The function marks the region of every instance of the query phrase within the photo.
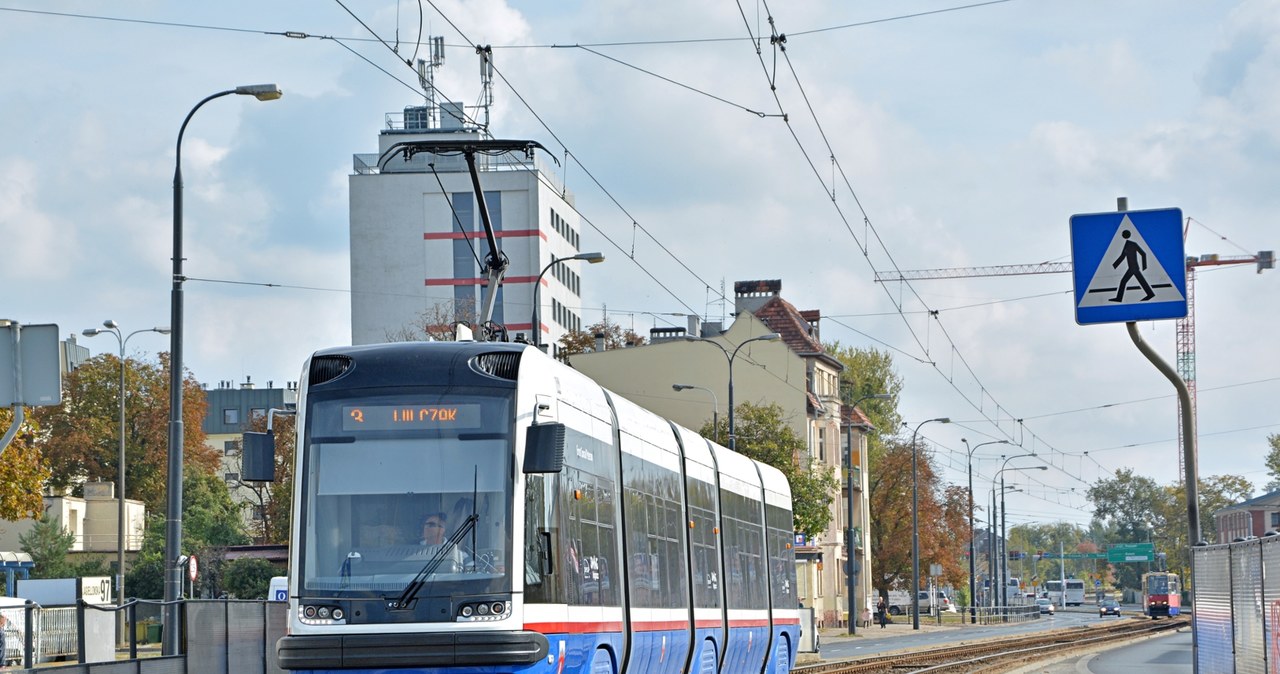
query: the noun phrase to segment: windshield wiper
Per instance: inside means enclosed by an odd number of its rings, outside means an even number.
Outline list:
[[[403,590],[399,597],[387,607],[391,610],[408,610],[426,581],[446,559],[468,533],[474,529],[479,515],[473,512],[439,547],[437,551]]]

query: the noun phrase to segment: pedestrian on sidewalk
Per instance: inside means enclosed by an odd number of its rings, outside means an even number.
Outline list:
[[[877,608],[877,616],[882,629],[886,628],[888,621],[888,608],[885,600],[882,596],[878,601]]]

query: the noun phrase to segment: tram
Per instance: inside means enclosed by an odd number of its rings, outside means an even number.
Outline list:
[[[735,453],[630,402],[529,345],[485,342],[427,342],[334,348],[317,352],[307,360],[300,380],[288,599],[288,632],[276,645],[279,666],[299,672],[407,670],[445,674],[715,672],[785,674],[794,665],[799,634],[790,489],[782,472]],[[246,462],[262,461],[272,441],[245,437]]]
[[[1180,612],[1180,588],[1178,574],[1166,572],[1150,572],[1143,575],[1141,579],[1143,594],[1142,604],[1144,612],[1152,618],[1177,616]]]

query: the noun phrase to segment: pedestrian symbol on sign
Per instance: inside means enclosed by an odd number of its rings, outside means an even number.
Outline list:
[[[1108,303],[1130,304],[1151,301],[1158,302],[1183,301],[1183,295],[1174,285],[1158,259],[1148,255],[1149,246],[1130,221],[1129,216],[1124,216],[1104,254],[1079,306],[1083,307],[1104,306]],[[1132,295],[1126,296],[1127,291],[1135,291]],[[1143,291],[1143,295],[1137,295],[1136,291]]]

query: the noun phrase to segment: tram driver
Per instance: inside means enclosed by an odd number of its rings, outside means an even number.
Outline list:
[[[446,546],[446,542],[452,532],[448,530],[448,520],[445,512],[430,512],[422,518],[420,546],[424,555],[433,556]],[[445,573],[462,571],[469,566],[469,556],[456,544],[450,547],[440,568]]]

